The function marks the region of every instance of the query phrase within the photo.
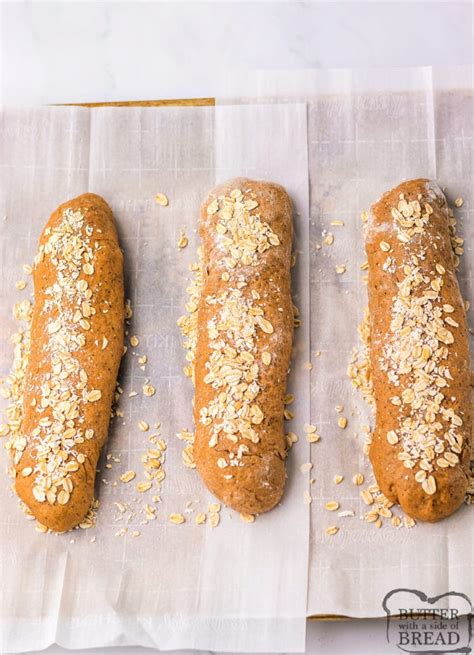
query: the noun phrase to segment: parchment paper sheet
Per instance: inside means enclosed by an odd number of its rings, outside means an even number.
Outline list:
[[[305,104],[248,108],[112,109],[49,108],[3,111],[0,136],[1,179],[0,226],[0,371],[5,376],[13,358],[9,336],[15,327],[10,309],[15,299],[27,298],[32,289],[15,292],[15,281],[24,277],[21,264],[32,260],[41,228],[57,204],[88,190],[104,195],[115,213],[125,254],[127,285],[135,314],[128,332],[141,338],[135,352],[149,356],[145,372],[141,371],[136,357],[127,354],[121,377],[124,418],[114,420],[106,452],[122,460],[108,471],[102,458],[99,489],[100,505],[97,528],[60,535],[36,533],[33,523],[26,521],[9,489],[4,451],[1,455],[0,514],[0,650],[17,652],[46,647],[54,642],[72,648],[135,644],[169,649],[190,648],[224,651],[300,651],[304,649],[309,537],[309,507],[302,502],[308,479],[298,469],[310,457],[306,442],[297,443],[288,460],[289,480],[282,506],[248,526],[236,514],[223,508],[219,528],[194,525],[194,516],[212,501],[194,471],[184,468],[181,460],[182,442],[174,435],[184,427],[192,429],[191,411],[192,385],[182,372],[184,360],[177,320],[184,311],[190,263],[196,259],[197,236],[195,232],[200,204],[214,183],[234,174],[247,174],[284,183],[295,203],[296,247],[300,252],[294,276],[296,301],[306,316],[297,335],[290,388],[297,397],[298,424],[309,421],[309,373],[302,365],[309,360],[308,279],[308,196],[306,110]],[[115,536],[125,522],[115,522],[114,501],[135,503],[134,483],[113,485],[121,473],[133,468],[140,480],[140,457],[149,447],[146,436],[137,427],[138,420],[162,424],[162,437],[169,443],[157,520],[142,527],[143,515],[133,518],[126,536]],[[140,391],[146,377],[158,388],[154,398],[145,398]],[[185,525],[171,525],[166,518],[172,512],[183,512],[187,518]],[[182,227],[191,241],[186,249],[178,253],[176,244]],[[168,207],[159,207],[153,197],[162,191],[171,199]],[[189,500],[196,500],[194,513],[185,512]],[[132,530],[141,530],[141,537],[132,538]],[[132,389],[141,393],[129,400]]]
[[[435,526],[418,525],[413,529],[375,528],[359,519],[366,510],[350,480],[355,472],[370,473],[363,454],[361,426],[372,417],[345,377],[348,357],[357,340],[356,328],[367,300],[359,265],[364,259],[360,215],[387,187],[414,176],[436,177],[447,189],[450,200],[461,194],[465,203],[457,212],[459,233],[467,239],[460,275],[464,296],[473,302],[473,227],[472,150],[474,133],[472,91],[463,71],[406,70],[402,71],[270,73],[246,78],[228,97],[254,102],[308,102],[308,138],[311,208],[311,348],[314,368],[311,374],[311,418],[322,434],[321,442],[311,447],[316,483],[312,489],[308,614],[343,614],[351,616],[383,616],[382,599],[394,587],[419,588],[429,595],[455,590],[474,597],[472,508],[464,507],[456,516]],[[123,430],[123,453],[129,446],[143,452],[145,439],[135,429],[136,420],[150,416],[150,405],[164,425],[164,436],[174,443],[168,424],[191,427],[190,413],[180,412],[182,399],[189,403],[192,392],[180,375],[182,358],[174,320],[180,315],[187,272],[181,266],[173,279],[156,274],[177,261],[193,261],[194,242],[176,258],[175,245],[180,227],[194,225],[201,197],[214,182],[214,168],[230,174],[245,172],[275,179],[298,190],[293,160],[279,168],[285,157],[277,130],[271,141],[271,156],[257,167],[246,149],[233,143],[228,159],[222,163],[228,135],[221,130],[214,149],[198,145],[212,141],[214,110],[157,110],[153,129],[144,134],[141,114],[129,109],[115,126],[106,112],[102,120],[110,125],[107,149],[87,132],[97,123],[80,110],[73,110],[73,122],[45,121],[39,135],[23,126],[7,135],[23,177],[21,186],[15,181],[15,206],[5,214],[25,217],[21,235],[13,240],[3,238],[11,230],[0,223],[1,273],[0,306],[9,308],[15,280],[21,277],[21,263],[33,254],[39,228],[58,201],[90,188],[106,196],[120,220],[124,244],[130,259],[130,282],[138,269],[146,271],[132,300],[138,307],[131,332],[144,336],[150,364],[145,375],[137,367],[129,373],[160,382],[156,403],[136,404],[126,428],[115,429],[112,440]],[[12,640],[27,639],[37,644],[41,617],[50,614],[56,621],[43,643],[75,644],[78,634],[84,644],[99,645],[98,633],[111,643],[151,643],[159,634],[161,648],[175,626],[187,628],[186,619],[200,602],[205,617],[214,584],[216,560],[206,555],[206,569],[199,580],[199,593],[190,571],[212,544],[225,539],[225,553],[235,542],[235,533],[221,534],[224,529],[236,529],[235,520],[227,520],[212,534],[198,532],[192,552],[184,547],[182,528],[163,524],[168,511],[180,511],[195,491],[201,510],[207,501],[191,471],[181,469],[179,442],[168,454],[162,506],[153,539],[147,525],[140,542],[105,536],[115,552],[110,562],[96,555],[96,570],[82,591],[57,593],[66,574],[79,567],[78,551],[84,559],[83,569],[92,566],[91,548],[105,549],[100,526],[112,521],[111,500],[123,500],[123,490],[102,490],[97,544],[88,544],[90,535],[73,534],[76,544],[38,550],[40,539],[19,516],[14,499],[1,494],[2,554],[1,582],[22,574],[23,598],[4,594],[1,616],[32,616],[35,622],[10,624]],[[306,457],[303,438],[292,453],[291,485],[299,486],[295,505],[283,505],[287,530],[283,546],[289,552],[280,575],[284,575],[291,607],[301,601],[293,567],[308,563],[303,551],[287,547],[295,522],[301,531],[304,521],[292,519],[304,510],[299,501],[304,478],[296,468]],[[135,563],[150,556],[158,570],[146,570],[137,584],[132,573],[122,577],[122,566],[128,567],[131,552]],[[208,640],[199,620],[192,640],[175,639],[169,648],[216,642],[215,648],[224,649],[217,637]],[[2,315],[2,371],[8,366],[11,350],[7,337],[13,326],[8,316]],[[335,499],[356,513],[355,518],[340,518],[323,509],[325,501]],[[103,163],[113,150],[123,153],[108,171],[89,172],[89,161]],[[184,570],[178,595],[168,593],[168,568],[174,572]],[[166,211],[154,205],[153,195],[162,189],[173,199]],[[350,427],[339,430],[334,405],[343,403]],[[334,244],[316,252],[323,228],[335,233]],[[16,176],[6,164],[3,192],[8,199]],[[250,587],[243,592],[248,606],[255,610],[261,597]],[[130,110],[141,141],[139,147],[127,133]],[[184,614],[183,624],[164,614],[170,602]],[[43,164],[65,170],[48,185]],[[257,589],[279,590],[279,581],[261,580],[259,568]],[[144,577],[159,579],[157,594],[150,599]],[[50,145],[69,137],[67,158]],[[281,600],[267,595],[265,611],[269,617]],[[163,382],[163,365],[172,349],[175,362]],[[43,594],[43,580],[61,577],[50,593]],[[338,523],[340,531],[334,538],[323,535],[325,526]],[[300,147],[296,129],[292,148],[283,143],[293,158]],[[303,417],[298,409],[294,430],[302,436]],[[96,602],[106,597],[106,614],[95,613]],[[258,645],[271,651],[268,631],[263,633]],[[232,622],[220,621],[218,635],[226,635]],[[345,262],[348,272],[337,277],[334,267]],[[334,473],[346,475],[340,487],[333,484]],[[245,563],[252,544],[243,545],[241,561]],[[140,619],[122,613],[133,607],[139,609]],[[255,550],[260,564],[271,551]],[[155,300],[163,297],[157,326]],[[229,649],[244,650],[232,635]],[[74,626],[64,624],[65,615],[75,615]],[[248,634],[261,630],[262,622],[256,620]],[[332,219],[344,220],[344,228],[329,225]],[[25,566],[23,552],[37,567]],[[272,549],[280,542],[268,533]],[[130,188],[123,185],[124,172],[131,181]],[[223,613],[220,596],[213,607]],[[188,112],[186,122],[179,119],[180,111]],[[207,605],[198,596],[205,589]],[[50,543],[64,539],[50,535]],[[230,585],[235,595],[242,588]]]
[[[360,264],[365,260],[360,215],[385,191],[406,178],[425,177],[438,179],[452,202],[458,196],[465,198],[462,208],[455,210],[459,233],[466,241],[459,277],[464,298],[471,301],[470,322],[473,326],[474,216],[473,156],[474,136],[474,104],[471,69],[427,69],[257,72],[240,81],[234,76],[223,89],[223,98],[246,96],[246,102],[308,101],[308,127],[311,209],[311,347],[314,365],[311,378],[311,414],[323,437],[312,449],[316,484],[312,491],[310,567],[308,615],[336,614],[357,617],[385,616],[381,601],[390,590],[402,587],[421,590],[430,597],[455,590],[474,598],[474,507],[464,506],[457,514],[435,525],[419,524],[412,529],[383,526],[380,530],[360,519],[369,509],[359,498],[359,489],[350,482],[356,471],[370,478],[370,468],[362,451],[364,436],[360,426],[374,422],[370,412],[345,375],[352,347],[358,343],[357,328],[367,302]],[[338,500],[342,510],[354,510],[357,518],[339,517],[323,508],[329,500]],[[336,404],[342,404],[350,423],[345,431],[337,426]],[[316,244],[321,244],[323,230],[334,233],[334,244],[316,251]],[[337,536],[327,537],[323,529],[334,524],[341,528]],[[335,273],[336,264],[346,264],[347,272],[341,276]],[[345,475],[342,485],[333,484],[334,474]],[[329,225],[333,219],[344,220],[344,228]],[[319,358],[313,357],[316,350],[322,351]]]

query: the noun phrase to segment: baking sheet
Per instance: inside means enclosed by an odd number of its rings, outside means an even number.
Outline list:
[[[344,615],[354,617],[385,616],[381,601],[390,590],[402,587],[421,590],[431,597],[451,591],[463,592],[474,599],[474,533],[473,506],[464,506],[453,516],[435,525],[419,524],[410,529],[393,527],[386,522],[380,530],[361,519],[370,508],[361,501],[359,490],[350,480],[359,471],[370,481],[370,468],[362,450],[365,435],[362,427],[374,421],[360,394],[353,390],[346,372],[352,349],[359,342],[357,331],[367,300],[360,264],[365,260],[360,216],[383,192],[405,179],[417,177],[437,178],[451,201],[460,196],[465,202],[456,212],[459,234],[467,240],[459,274],[463,297],[471,302],[469,321],[473,326],[474,216],[473,156],[474,106],[471,68],[440,69],[422,68],[388,70],[290,71],[257,71],[240,80],[235,76],[223,82],[221,104],[231,97],[248,102],[307,102],[311,208],[311,347],[314,365],[311,378],[311,415],[323,438],[312,449],[316,483],[312,491],[310,569],[307,615]],[[342,517],[325,509],[326,502],[339,501],[341,511],[354,511],[355,517]],[[349,421],[346,430],[338,428],[335,406],[341,404]],[[317,250],[326,232],[334,233],[334,244]],[[340,531],[334,536],[325,535],[325,528],[336,524]],[[347,272],[338,276],[334,267],[345,263]],[[336,486],[333,475],[344,475],[344,481]],[[331,226],[331,220],[342,220],[345,226]]]
[[[417,175],[436,176],[447,188],[450,199],[462,195],[465,204],[457,212],[459,231],[467,240],[460,275],[464,296],[472,301],[473,173],[472,148],[474,135],[472,85],[464,71],[441,71],[424,68],[390,72],[306,71],[290,78],[302,80],[300,88],[282,72],[260,74],[257,87],[247,73],[244,87],[233,91],[240,103],[244,96],[252,102],[308,102],[308,132],[311,205],[311,346],[312,354],[311,417],[323,436],[320,442],[312,446],[315,484],[311,509],[310,580],[307,611],[309,615],[384,616],[381,599],[395,586],[418,587],[430,596],[451,589],[473,595],[473,559],[472,508],[466,507],[454,517],[438,525],[396,530],[387,525],[378,530],[360,519],[366,509],[349,479],[357,471],[370,474],[361,450],[362,426],[371,419],[366,407],[345,378],[348,357],[357,340],[356,327],[367,299],[358,266],[364,259],[359,215],[381,192],[402,179]],[[6,232],[1,221],[12,177],[4,179],[0,229],[2,272],[0,299],[3,307],[10,307],[14,283],[21,275],[23,252],[33,253],[38,232],[45,219],[43,206],[51,209],[62,199],[80,193],[89,185],[89,139],[77,138],[89,120],[77,112],[69,125],[62,121],[49,122],[34,138],[28,132],[31,117],[20,129],[11,123],[8,130],[14,151],[27,153],[6,165],[21,167],[23,182],[14,213],[28,218],[14,243],[1,238]],[[139,319],[165,286],[158,274],[158,261],[144,244],[150,234],[169,245],[159,255],[167,265],[175,260],[174,242],[182,225],[191,225],[196,215],[181,195],[172,201],[158,235],[154,201],[144,202],[142,195],[130,196],[118,177],[125,171],[130,177],[133,160],[124,156],[100,184],[116,179],[114,211],[133,218],[136,233],[127,229],[131,276],[136,262],[157,274],[133,300],[144,305],[134,318]],[[142,605],[138,594],[126,592],[133,583],[129,577],[120,582],[122,565],[118,558],[107,573],[113,582],[108,593],[98,588],[110,607],[117,608],[117,597],[128,607],[139,607],[145,617],[140,621],[109,615],[98,618],[100,632],[120,642],[152,643],[155,621],[149,617],[161,609],[156,597],[150,606]],[[25,607],[36,622],[27,624],[34,644],[41,644],[39,618],[51,611],[57,618],[68,611],[72,601],[42,593],[42,581],[34,577],[27,592],[37,598]],[[7,565],[21,567],[23,560],[16,551],[18,541],[36,539],[30,524],[18,533],[16,501],[2,497],[2,506],[9,510],[1,519],[4,544],[9,544],[9,557],[0,559],[2,581]],[[219,145],[227,140],[223,135],[210,155],[204,147],[198,163],[182,183],[196,208],[202,199],[202,191],[191,191],[196,182],[206,191],[213,183],[214,167],[233,168],[219,162]],[[179,363],[165,383],[172,391],[181,379],[181,351],[170,320],[168,333],[159,329],[159,340],[148,339],[160,356],[151,358],[147,376],[155,379],[169,349],[173,348]],[[172,189],[174,164],[170,145],[166,154],[154,145],[152,168],[161,165],[144,183],[152,197],[156,191]],[[198,149],[214,130],[214,118],[191,115],[193,126],[174,125],[174,138]],[[181,475],[179,442],[171,464],[180,475],[184,501],[190,498],[192,470]],[[7,340],[14,322],[2,314],[1,357],[9,365],[11,348]],[[355,518],[340,518],[322,509],[325,501],[337,499],[344,509],[355,509]],[[72,565],[64,555],[52,559],[43,555],[44,576]],[[46,154],[51,164],[68,175],[57,175],[53,186],[48,186],[41,168]],[[182,295],[174,282],[165,290],[177,316],[181,313]],[[157,110],[156,136],[142,134],[142,151],[151,137],[164,146],[167,136]],[[49,144],[53,138],[69,139],[70,155],[62,160]],[[334,405],[344,403],[350,426],[344,431],[337,428]],[[334,245],[316,250],[324,228],[335,233]],[[143,451],[144,441],[133,423],[130,445]],[[159,421],[172,409],[166,402],[167,393],[159,393]],[[95,620],[92,613],[77,621],[76,631],[88,630]],[[160,562],[160,541],[146,537],[156,562]],[[57,627],[57,640],[71,640],[70,628]],[[11,611],[11,595],[2,597],[2,617]],[[194,259],[193,243],[179,255],[188,263]],[[327,538],[323,528],[337,522],[341,531]],[[133,174],[139,182],[149,163],[150,155]],[[183,526],[177,526],[172,548],[180,548]],[[346,262],[348,272],[336,278],[334,266]],[[337,488],[332,482],[333,473],[345,474],[345,481]],[[118,127],[114,135],[117,150],[126,133]],[[304,444],[300,415],[293,428]],[[26,624],[19,622],[14,638],[22,638]],[[177,277],[181,289],[185,287],[186,270]],[[287,559],[292,564],[301,554],[291,551]],[[344,220],[344,227],[330,226],[332,219]],[[272,165],[273,155],[270,146],[265,165]],[[192,425],[178,414],[180,427]],[[164,504],[166,485],[173,485],[171,474],[163,487]],[[294,481],[305,479],[295,468]],[[94,149],[96,160],[101,156],[102,147]],[[273,137],[273,148],[280,150],[278,139]],[[179,392],[192,394],[188,387],[179,387]],[[89,593],[98,594],[95,581]],[[143,637],[152,623],[151,637]],[[85,557],[93,561],[88,549],[84,548]],[[233,150],[228,160],[238,161]],[[34,197],[24,192],[34,187]],[[128,548],[120,538],[123,554]],[[138,119],[133,126],[141,133]],[[144,417],[139,410],[134,421]],[[99,516],[105,520],[104,505]],[[241,162],[248,167],[248,156]],[[182,162],[185,153],[176,156]]]
[[[116,216],[126,263],[127,293],[134,311],[128,335],[137,335],[141,343],[127,354],[120,379],[124,392],[119,407],[125,414],[114,421],[98,474],[100,506],[97,527],[61,535],[36,533],[33,523],[26,521],[8,487],[6,453],[1,453],[0,518],[0,651],[22,652],[56,643],[71,648],[137,644],[165,649],[192,648],[225,651],[304,651],[309,537],[309,508],[302,500],[309,481],[298,469],[310,457],[304,440],[295,445],[288,460],[289,483],[281,506],[249,526],[223,507],[219,527],[194,525],[194,517],[212,501],[194,470],[184,468],[180,457],[184,445],[175,435],[182,428],[192,429],[192,385],[182,372],[184,360],[177,320],[184,311],[190,263],[196,259],[196,228],[200,203],[214,183],[234,174],[247,174],[284,183],[295,203],[296,244],[299,254],[294,276],[296,302],[308,312],[308,197],[306,108],[304,104],[250,108],[117,108],[95,109],[71,108],[5,109],[1,120],[0,285],[0,371],[7,374],[13,351],[8,337],[16,327],[9,311],[15,299],[28,298],[32,281],[22,293],[15,290],[15,281],[25,277],[21,264],[32,261],[38,236],[51,211],[62,201],[89,190],[105,196]],[[140,459],[150,445],[137,422],[161,423],[161,434],[167,443],[165,470],[155,521],[142,526],[141,506],[156,490],[138,501],[133,483],[115,482],[126,470],[142,471]],[[296,334],[290,390],[295,392],[299,424],[309,421],[309,371],[301,364],[309,360],[309,320]],[[158,389],[155,396],[146,399],[140,389],[147,378]],[[176,244],[182,228],[189,238],[189,246],[178,253]],[[182,512],[187,520],[182,526],[169,523],[168,514]],[[158,206],[153,197],[161,191],[170,199],[169,207]],[[145,371],[141,371],[137,355],[148,355]],[[128,506],[124,514],[117,510],[116,501]]]

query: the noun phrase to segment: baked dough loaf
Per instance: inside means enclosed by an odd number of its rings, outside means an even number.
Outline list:
[[[286,445],[284,433],[284,399],[291,352],[294,319],[290,283],[292,231],[292,207],[288,194],[280,185],[237,178],[215,188],[202,206],[199,229],[202,241],[204,280],[199,306],[195,363],[195,460],[197,468],[207,486],[223,503],[242,513],[256,514],[269,510],[279,502],[284,490]]]
[[[366,241],[369,270],[368,281],[370,324],[370,355],[376,410],[376,426],[370,450],[370,457],[379,487],[388,499],[399,504],[410,517],[426,521],[437,521],[455,512],[463,502],[468,484],[471,425],[470,402],[470,360],[465,310],[456,277],[451,238],[451,219],[445,197],[436,183],[424,178],[403,183],[385,194],[371,208]]]
[[[96,468],[101,448],[106,441],[119,364],[123,351],[124,298],[123,283],[123,259],[111,210],[101,196],[85,194],[60,206],[52,215],[41,236],[33,273],[35,298],[31,329],[31,343],[25,379],[21,433],[13,448],[16,492],[40,523],[50,529],[60,532],[73,528],[84,519],[92,503]]]

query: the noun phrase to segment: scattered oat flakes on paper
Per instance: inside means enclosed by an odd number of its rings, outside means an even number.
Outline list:
[[[163,193],[157,193],[155,196],[155,200],[158,205],[163,206],[163,207],[168,206],[169,202],[169,200],[167,196]]]

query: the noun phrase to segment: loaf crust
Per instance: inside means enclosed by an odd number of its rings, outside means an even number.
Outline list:
[[[101,448],[106,441],[119,364],[123,350],[124,299],[123,282],[123,259],[111,210],[102,198],[93,194],[84,194],[60,206],[52,215],[41,236],[33,273],[35,299],[31,327],[31,343],[24,388],[21,435],[14,446],[15,487],[18,495],[41,524],[55,531],[62,532],[77,526],[85,517],[92,503],[96,468]]]
[[[376,410],[376,425],[370,452],[374,473],[381,490],[389,500],[399,503],[408,516],[425,521],[437,521],[453,513],[463,502],[468,484],[471,425],[470,402],[470,365],[468,335],[465,311],[456,276],[450,232],[450,216],[445,197],[436,183],[424,178],[403,183],[385,194],[372,207],[367,231],[366,246],[369,267],[368,284],[370,323],[370,355]]]
[[[199,228],[202,241],[204,280],[198,311],[195,365],[195,400],[194,415],[196,428],[194,451],[197,469],[211,492],[230,507],[240,512],[252,514],[268,511],[279,502],[284,490],[286,445],[283,426],[286,380],[290,361],[294,319],[290,283],[292,228],[292,208],[288,194],[280,185],[237,178],[215,188],[202,205]]]

